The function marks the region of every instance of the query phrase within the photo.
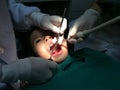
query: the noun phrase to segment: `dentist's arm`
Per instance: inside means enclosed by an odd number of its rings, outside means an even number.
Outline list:
[[[59,27],[57,27],[57,24],[61,23],[62,19],[62,17],[55,15],[51,15],[44,13],[42,13],[38,7],[32,6],[25,6],[24,4],[20,3],[16,3],[15,0],[7,0],[8,2],[8,8],[12,18],[14,26],[14,28],[18,30],[24,31],[31,30],[29,29],[33,26],[36,26],[41,28],[45,30],[50,30],[56,33],[60,32],[59,31]],[[64,17],[63,23],[65,24],[62,24],[61,28],[62,30],[60,31],[64,32],[66,30],[67,22],[67,21]]]

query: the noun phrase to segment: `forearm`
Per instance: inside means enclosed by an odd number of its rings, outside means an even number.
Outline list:
[[[14,26],[15,29],[20,30],[24,30],[25,31],[30,29],[31,27],[31,25],[29,21],[26,17],[30,16],[32,14],[30,13],[36,12],[40,12],[40,9],[36,7],[31,6],[30,8],[30,6],[26,6],[21,3],[17,3],[13,0],[8,0],[8,8],[12,18]]]

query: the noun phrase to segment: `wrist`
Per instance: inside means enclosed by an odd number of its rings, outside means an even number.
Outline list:
[[[97,16],[95,17],[100,17],[100,13],[94,9],[92,8],[91,8],[87,10],[84,14],[89,16],[92,15]]]
[[[102,12],[102,10],[100,6],[95,2],[94,2],[91,7],[91,8],[95,10],[101,14]]]
[[[38,12],[33,12],[32,14],[31,12],[29,19],[30,17],[31,25],[36,26],[40,26],[41,22],[42,19],[45,14],[46,16],[46,14]]]

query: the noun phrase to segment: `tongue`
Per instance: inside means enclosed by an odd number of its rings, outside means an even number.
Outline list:
[[[50,50],[52,50],[53,54],[60,51],[61,50],[61,46],[59,45],[56,46],[56,48],[54,44],[51,48],[50,46]],[[53,51],[53,49],[54,49],[54,50]]]

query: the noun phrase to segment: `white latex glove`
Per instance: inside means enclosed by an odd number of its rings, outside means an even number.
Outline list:
[[[58,40],[58,44],[61,45],[64,38],[64,35],[60,35],[62,36],[59,36]],[[54,45],[57,41],[57,37],[54,37],[52,41],[52,42]]]
[[[31,58],[27,58],[20,60],[15,60],[17,61],[7,65],[3,65],[0,69],[0,81],[3,82],[10,83],[14,82],[18,80],[21,80],[26,81],[31,84],[39,84],[44,83],[49,79],[52,77],[53,74],[54,73],[52,72],[56,70],[58,65],[56,65],[58,64],[52,61],[43,59],[44,58],[36,57],[29,57]]]
[[[62,19],[62,17],[54,15],[51,16],[47,14],[43,14],[39,12],[33,12],[30,17],[32,24],[33,25],[37,26],[45,30],[50,30],[58,34],[59,33],[63,34],[67,27],[67,19],[64,18],[63,22],[61,26],[60,28],[60,26]],[[61,43],[63,40],[64,39],[60,37],[59,42],[60,45]]]
[[[70,21],[69,28],[70,28],[69,32],[67,40],[68,38],[68,42],[72,43],[81,42],[79,41],[83,40],[83,38],[84,34],[82,32],[85,30],[89,29],[93,26],[100,15],[99,12],[95,11],[97,10],[91,9],[87,9],[89,10],[86,10],[84,14],[75,20],[71,22]]]

